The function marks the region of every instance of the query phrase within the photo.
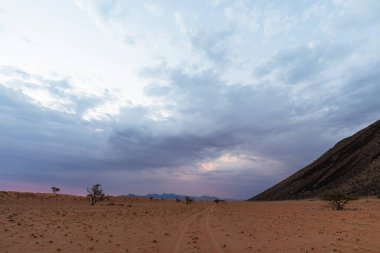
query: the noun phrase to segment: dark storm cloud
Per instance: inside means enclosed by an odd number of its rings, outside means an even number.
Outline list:
[[[90,147],[97,145],[96,134],[90,126],[78,118],[52,110],[45,108],[33,103],[28,97],[19,92],[0,85],[0,118],[1,122],[0,131],[0,138],[1,142],[0,149],[1,170],[3,179],[45,179],[57,177],[69,171],[86,170],[99,167],[101,162],[96,154],[92,153]]]
[[[208,157],[215,157],[223,151],[232,148],[237,145],[237,138],[233,136],[233,133],[228,132],[222,133],[222,132],[205,135],[192,133],[183,133],[180,135],[162,135],[154,136],[148,131],[144,131],[136,129],[130,129],[114,133],[110,140],[117,149],[121,158],[118,162],[125,163],[124,169],[144,169],[167,168],[174,168],[190,164],[194,165],[199,162]]]
[[[187,75],[176,69],[170,73],[170,87],[158,87],[154,85],[146,89],[148,95],[161,97],[170,102],[165,109],[173,109],[172,103],[176,104],[173,118],[161,123],[150,123],[151,128],[139,129],[129,128],[116,132],[111,141],[130,168],[152,168],[161,167],[166,168],[170,167],[174,168],[190,164],[194,166],[206,158],[212,159],[229,152],[258,153],[262,152],[260,145],[278,135],[291,131],[295,124],[291,118],[297,114],[298,107],[290,101],[288,91],[270,87],[259,88],[238,85],[226,86],[214,75],[205,72],[194,76]],[[168,133],[162,129],[169,129]],[[170,129],[176,129],[171,133]]]

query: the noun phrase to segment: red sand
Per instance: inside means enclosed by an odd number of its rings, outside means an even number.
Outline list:
[[[225,204],[205,203],[194,203],[189,205],[170,201],[116,198],[98,203],[92,207],[88,199],[80,197],[45,194],[31,194],[8,192],[0,192],[0,253],[41,252],[196,252],[339,252],[380,252],[380,199],[363,199],[350,202],[344,211],[331,210],[326,202],[318,201],[238,202]]]

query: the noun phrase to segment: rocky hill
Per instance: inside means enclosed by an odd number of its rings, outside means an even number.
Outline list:
[[[350,194],[359,196],[380,194],[380,119],[366,128],[347,138],[341,141],[315,161],[279,183],[249,200],[274,200],[297,199],[317,197],[329,190],[338,190]]]

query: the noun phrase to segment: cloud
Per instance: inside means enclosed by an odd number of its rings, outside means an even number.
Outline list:
[[[8,168],[7,179],[12,180],[52,181],[56,182],[70,172],[74,174],[76,179],[69,177],[75,187],[79,185],[114,173],[121,177],[127,174],[137,176],[145,171],[150,171],[154,174],[158,171],[167,171],[167,181],[174,172],[178,179],[187,181],[204,173],[198,169],[198,164],[215,159],[220,162],[222,157],[228,157],[229,152],[234,151],[237,157],[248,157],[244,148],[247,143],[244,139],[256,133],[240,131],[247,125],[243,122],[236,126],[227,122],[224,118],[233,116],[233,105],[239,99],[245,101],[244,97],[234,97],[252,90],[239,91],[238,87],[225,87],[215,76],[201,75],[193,77],[174,70],[171,74],[171,90],[168,101],[178,103],[177,99],[183,101],[182,106],[171,108],[169,103],[163,109],[172,110],[173,116],[162,122],[153,120],[147,117],[155,108],[133,107],[124,107],[112,121],[85,121],[80,113],[72,114],[38,103],[21,89],[14,89],[2,84],[0,114],[3,121],[8,123],[3,125],[1,134],[2,142],[2,164]],[[72,87],[68,81],[53,82],[43,78],[46,82],[45,89],[58,92]],[[80,96],[75,96],[76,100],[71,100],[73,108],[81,107]],[[234,177],[239,177],[240,166],[237,162]],[[210,179],[221,178],[219,174],[211,173]],[[242,120],[243,115],[236,115],[237,122]],[[11,72],[10,77],[22,70]],[[40,90],[39,85],[30,86]],[[247,106],[246,102],[242,102],[241,107]],[[233,164],[229,163],[228,167],[232,170]],[[34,76],[24,74],[33,80]],[[257,133],[265,129],[256,129]],[[19,88],[24,85],[21,81]],[[98,99],[99,104],[104,100]],[[211,86],[204,86],[208,82]],[[227,114],[223,114],[224,108]]]
[[[10,66],[4,66],[0,68],[0,73],[6,76],[11,77],[20,78],[26,80],[30,79],[30,75],[24,71],[21,70],[17,68]]]
[[[166,71],[165,76],[169,76],[169,85],[162,86],[153,84],[145,90],[151,96],[164,97],[163,101],[169,101],[165,109],[173,109],[172,114],[177,120],[187,122],[188,129],[193,129],[197,132],[206,133],[214,132],[229,133],[230,145],[225,150],[237,149],[244,154],[252,154],[259,149],[264,156],[273,157],[279,161],[286,161],[283,169],[292,171],[306,164],[335,142],[376,119],[375,112],[379,106],[377,100],[373,95],[378,86],[377,77],[374,70],[378,68],[377,62],[367,62],[365,55],[361,61],[353,61],[365,46],[354,43],[342,45],[328,42],[321,42],[311,48],[306,45],[287,49],[274,54],[266,63],[253,69],[257,81],[250,86],[238,84],[227,85],[212,73],[206,72],[190,75],[176,70]],[[201,164],[205,171],[215,171],[216,164],[206,159]],[[215,153],[212,158],[217,160],[225,154],[222,147],[219,154]],[[346,74],[347,69],[355,69],[350,76]],[[297,157],[302,152],[303,158]],[[356,116],[355,121],[351,115]],[[218,138],[224,138],[221,134]],[[278,145],[278,149],[272,147]],[[350,91],[354,86],[355,90]]]
[[[313,80],[317,81],[325,75],[330,77],[333,75],[338,75],[331,72],[339,72],[339,63],[345,62],[348,57],[353,53],[353,45],[347,44],[327,43],[315,44],[311,47],[308,45],[304,45],[287,49],[274,54],[272,58],[254,69],[254,74],[256,78],[264,78],[270,75],[274,76],[280,83],[280,78],[283,83],[295,86],[297,83],[313,83]]]
[[[264,13],[263,28],[265,36],[271,36],[275,35],[279,33],[286,32],[294,26],[297,22],[297,18],[293,16],[289,16],[282,12],[278,10],[274,9],[275,10],[269,10]]]
[[[156,17],[158,17],[162,16],[164,12],[162,8],[158,5],[153,4],[149,3],[145,3],[144,6],[148,12],[152,15]]]
[[[277,161],[271,160],[270,158],[247,155],[226,153],[214,159],[199,163],[198,167],[201,172],[237,172],[240,174],[243,170],[248,171],[258,176],[268,176],[272,175],[277,174],[282,165]]]
[[[250,31],[255,32],[256,32],[260,29],[262,25],[261,24],[262,12],[256,7],[251,8],[243,4],[243,2],[238,2],[234,5],[230,6],[224,8],[224,14],[228,22],[236,28],[241,29],[246,26]]]
[[[0,148],[2,154],[0,158],[4,171],[3,178],[11,180],[32,180],[42,181],[53,180],[57,181],[69,171],[75,171],[75,178],[82,171],[103,167],[105,136],[101,133],[97,132],[96,128],[105,128],[104,124],[94,124],[86,122],[81,118],[80,109],[95,103],[85,97],[81,98],[71,95],[70,105],[76,113],[71,113],[43,103],[25,91],[25,86],[29,84],[28,89],[41,90],[40,86],[33,83],[26,84],[19,80],[18,75],[32,80],[36,77],[18,69],[8,74],[17,78],[4,83],[0,83],[0,116],[2,123],[0,130],[1,143]],[[70,84],[64,81],[58,82],[45,80],[46,92],[61,92],[60,89],[71,88]],[[96,150],[91,148],[97,146]],[[8,71],[13,68],[7,68]]]
[[[198,12],[187,10],[185,11],[178,11],[174,13],[174,15],[175,21],[179,28],[180,32],[186,35],[192,36],[198,33],[199,26],[197,25],[199,16]]]
[[[3,80],[2,85],[12,90],[23,94],[29,102],[53,110],[70,114],[75,114],[82,115],[90,108],[101,103],[110,98],[107,93],[96,96],[91,94],[87,94],[77,90],[70,82],[69,80],[60,78],[56,79],[45,78],[37,75],[33,75],[21,69],[10,66],[4,66],[0,68],[0,78]]]
[[[118,37],[122,38],[123,42],[127,44],[133,44],[137,43],[138,28],[131,21],[133,12],[125,1],[96,1],[76,0],[75,2],[79,7],[87,12],[94,20],[98,26],[103,31],[112,34],[114,34]]]
[[[188,135],[182,132],[180,136],[170,135],[153,136],[150,132],[143,133],[130,130],[125,130],[122,132],[118,132],[110,141],[119,149],[125,163],[130,169],[143,169],[166,168],[174,168],[187,165],[191,165],[205,157],[211,157],[234,144],[234,140],[227,135],[223,135],[223,138],[219,138],[218,134],[204,136],[200,135]]]
[[[338,33],[341,37],[342,35],[349,36],[353,32],[357,31],[363,35],[368,35],[365,30],[370,31],[379,29],[379,18],[378,14],[380,10],[380,3],[375,0],[366,0],[362,1],[354,0],[350,0],[348,1],[333,1],[335,5],[335,9],[331,11],[325,20],[322,24],[322,29],[328,34],[335,37]]]

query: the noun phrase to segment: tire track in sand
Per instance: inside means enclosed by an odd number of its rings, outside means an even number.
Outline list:
[[[187,218],[181,225],[176,234],[169,252],[175,253],[188,252],[197,252],[218,253],[222,252],[222,251],[215,239],[209,226],[209,218],[210,214],[214,208],[214,206],[211,206],[202,211]]]

